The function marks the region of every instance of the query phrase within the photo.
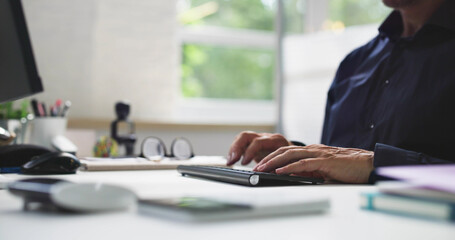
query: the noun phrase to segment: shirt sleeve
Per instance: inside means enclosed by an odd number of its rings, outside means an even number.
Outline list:
[[[407,150],[380,143],[376,143],[374,151],[374,168],[385,166],[409,165],[430,164],[435,164],[454,163],[451,161],[445,160],[429,156],[425,154],[417,152]]]
[[[445,160],[429,156],[425,154],[417,152],[406,150],[388,145],[379,143],[376,143],[374,151],[374,167],[376,168],[386,166],[408,165],[431,164],[437,164],[454,163],[451,161]],[[378,181],[385,180],[394,180],[394,179],[378,175],[374,169],[370,174],[368,182],[369,184],[373,184]]]

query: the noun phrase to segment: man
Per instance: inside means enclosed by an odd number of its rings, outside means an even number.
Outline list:
[[[334,180],[349,183],[368,183],[375,167],[397,165],[447,163],[454,161],[455,135],[455,56],[455,0],[383,0],[384,4],[395,9],[379,28],[379,35],[365,45],[353,51],[341,63],[328,93],[326,112],[321,145],[297,146],[279,134],[244,132],[240,134],[232,144],[229,154],[228,166],[242,159],[242,164],[247,164],[254,160],[258,163],[254,170],[267,172],[274,171],[279,174],[292,174],[321,177],[327,180]]]

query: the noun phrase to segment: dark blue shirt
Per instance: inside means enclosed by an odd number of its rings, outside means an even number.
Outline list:
[[[374,167],[380,166],[455,162],[455,1],[447,0],[441,6],[418,32],[409,38],[400,38],[403,29],[402,18],[398,11],[393,11],[379,28],[379,35],[363,46],[355,50],[346,57],[340,65],[328,95],[322,140],[323,144],[334,146],[359,148],[374,151]]]

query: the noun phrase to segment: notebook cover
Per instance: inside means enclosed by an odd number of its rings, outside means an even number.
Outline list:
[[[414,197],[402,196],[391,194],[385,194],[377,192],[371,193],[362,193],[361,198],[361,208],[366,210],[383,212],[395,215],[429,219],[436,220],[455,221],[455,204],[452,202],[426,199]]]

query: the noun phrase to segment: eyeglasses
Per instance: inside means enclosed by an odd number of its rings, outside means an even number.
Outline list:
[[[169,154],[167,153],[165,144],[162,140],[156,137],[148,137],[143,140],[141,147],[141,156],[148,159],[148,160],[157,161],[161,160],[166,157],[172,158],[180,160],[184,159],[188,159],[194,157],[193,151],[192,147],[190,143],[187,139],[181,137],[173,140],[171,146],[171,153]]]

